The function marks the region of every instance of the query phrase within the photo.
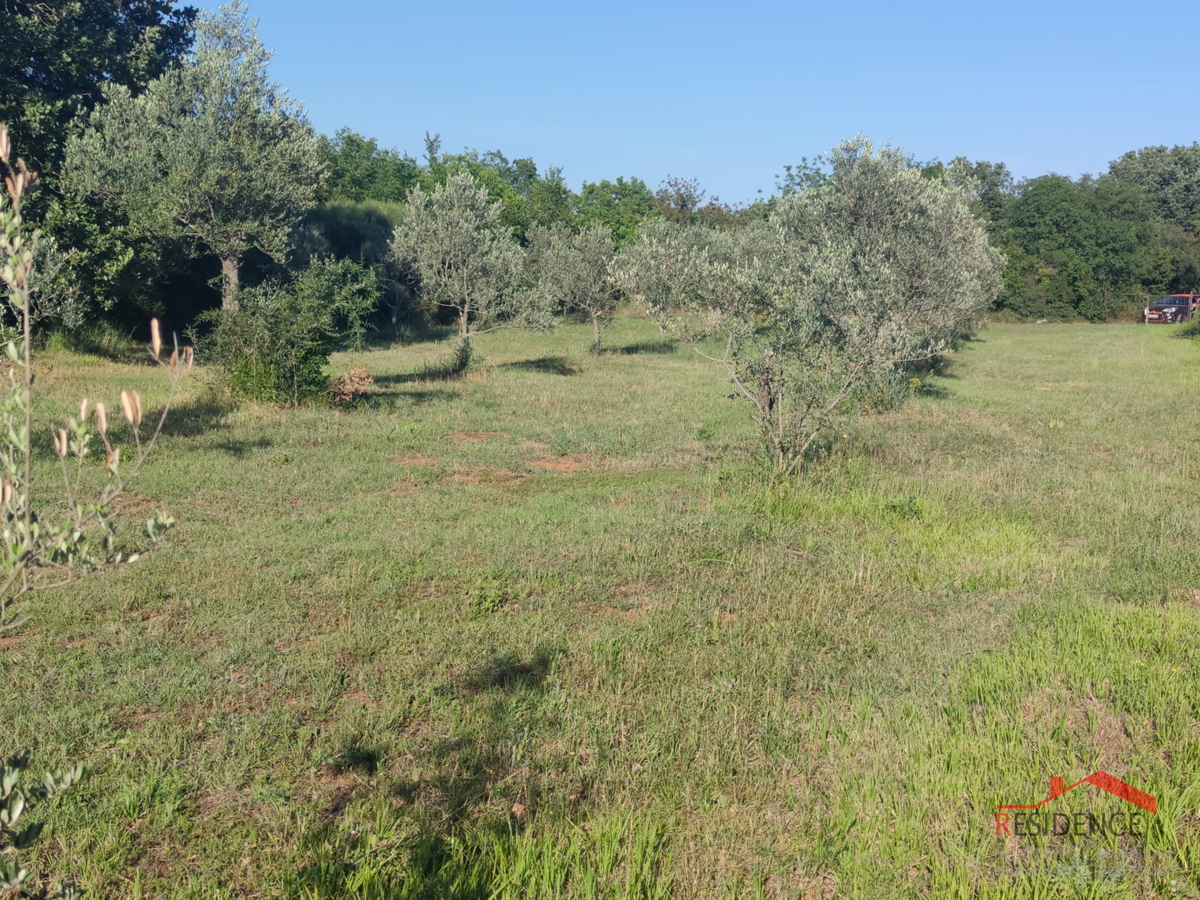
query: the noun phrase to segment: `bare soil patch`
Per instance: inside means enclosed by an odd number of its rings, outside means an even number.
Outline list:
[[[592,462],[591,457],[583,454],[568,454],[557,458],[545,458],[530,460],[528,464],[533,468],[548,471],[564,473],[570,473],[580,471],[588,467]]]

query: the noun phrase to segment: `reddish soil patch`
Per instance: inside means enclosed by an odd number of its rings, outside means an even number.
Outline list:
[[[390,461],[407,466],[422,466],[437,463],[438,459],[435,457],[411,456],[403,457],[392,457]]]
[[[546,458],[531,460],[528,464],[533,468],[549,471],[567,473],[582,471],[591,461],[590,457],[582,454],[568,454],[557,458]]]
[[[451,440],[458,441],[482,441],[495,438],[508,437],[508,433],[502,432],[485,432],[481,431],[469,432],[459,432],[451,432],[448,436]]]

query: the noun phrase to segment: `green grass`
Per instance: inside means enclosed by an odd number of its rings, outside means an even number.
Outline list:
[[[1169,327],[992,325],[901,411],[846,422],[796,483],[767,485],[746,411],[711,364],[664,343],[647,321],[620,318],[593,359],[586,326],[479,337],[484,363],[458,380],[439,377],[449,341],[339,356],[336,371],[364,364],[377,383],[356,409],[233,407],[199,382],[188,389],[162,449],[125,502],[127,534],[160,504],[180,521],[160,549],[134,564],[40,596],[31,624],[2,650],[4,753],[27,746],[47,768],[83,758],[92,774],[50,814],[51,835],[31,865],[43,877],[75,876],[98,897],[486,898],[1195,896],[1200,888],[1200,506],[1200,354]],[[1073,782],[1100,767],[1159,797],[1154,828],[1134,845],[1169,855],[1176,873],[1106,879],[1060,868],[1007,875],[993,807],[1042,799],[1054,774]],[[44,416],[69,409],[81,394],[112,401],[125,385],[156,393],[154,371],[51,350],[40,358]],[[1080,791],[1076,801],[1106,812],[1120,801]]]

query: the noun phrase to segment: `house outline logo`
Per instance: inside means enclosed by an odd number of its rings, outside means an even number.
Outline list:
[[[996,835],[1007,837],[1044,834],[1049,835],[1138,835],[1136,828],[1144,814],[1157,815],[1157,801],[1155,797],[1102,770],[1099,770],[1066,787],[1063,777],[1057,776],[1050,777],[1050,795],[1034,804],[997,804],[995,816]],[[1044,806],[1085,784],[1091,785],[1138,808],[1134,811],[1095,814],[1084,812],[1046,814],[1035,812]],[[1065,830],[1060,830],[1059,824],[1065,819]]]
[[[1156,814],[1157,810],[1156,798],[1101,770],[1099,770],[1067,787],[1064,787],[1064,778],[1060,776],[1051,776],[1049,796],[1035,804],[998,804],[996,809],[1023,809],[1028,810],[1037,809],[1084,784],[1090,784],[1140,808],[1151,814]]]

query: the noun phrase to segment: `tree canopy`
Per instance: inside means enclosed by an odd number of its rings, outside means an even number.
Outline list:
[[[235,307],[242,258],[252,247],[283,263],[290,244],[292,228],[313,201],[322,173],[315,138],[300,106],[266,76],[270,55],[258,38],[244,6],[236,2],[216,14],[206,13],[198,19],[195,45],[186,62],[151,82],[139,97],[118,84],[104,89],[105,103],[92,114],[87,131],[68,145],[67,181],[74,191],[117,207],[128,219],[135,233],[194,239],[222,260],[222,306]]]
[[[78,116],[91,112],[101,101],[104,87],[122,86],[135,96],[180,58],[189,49],[196,9],[168,0],[59,0],[51,2],[0,1],[0,121],[9,123],[14,145],[22,148],[22,156],[44,176],[55,174],[63,161],[66,143]]]

